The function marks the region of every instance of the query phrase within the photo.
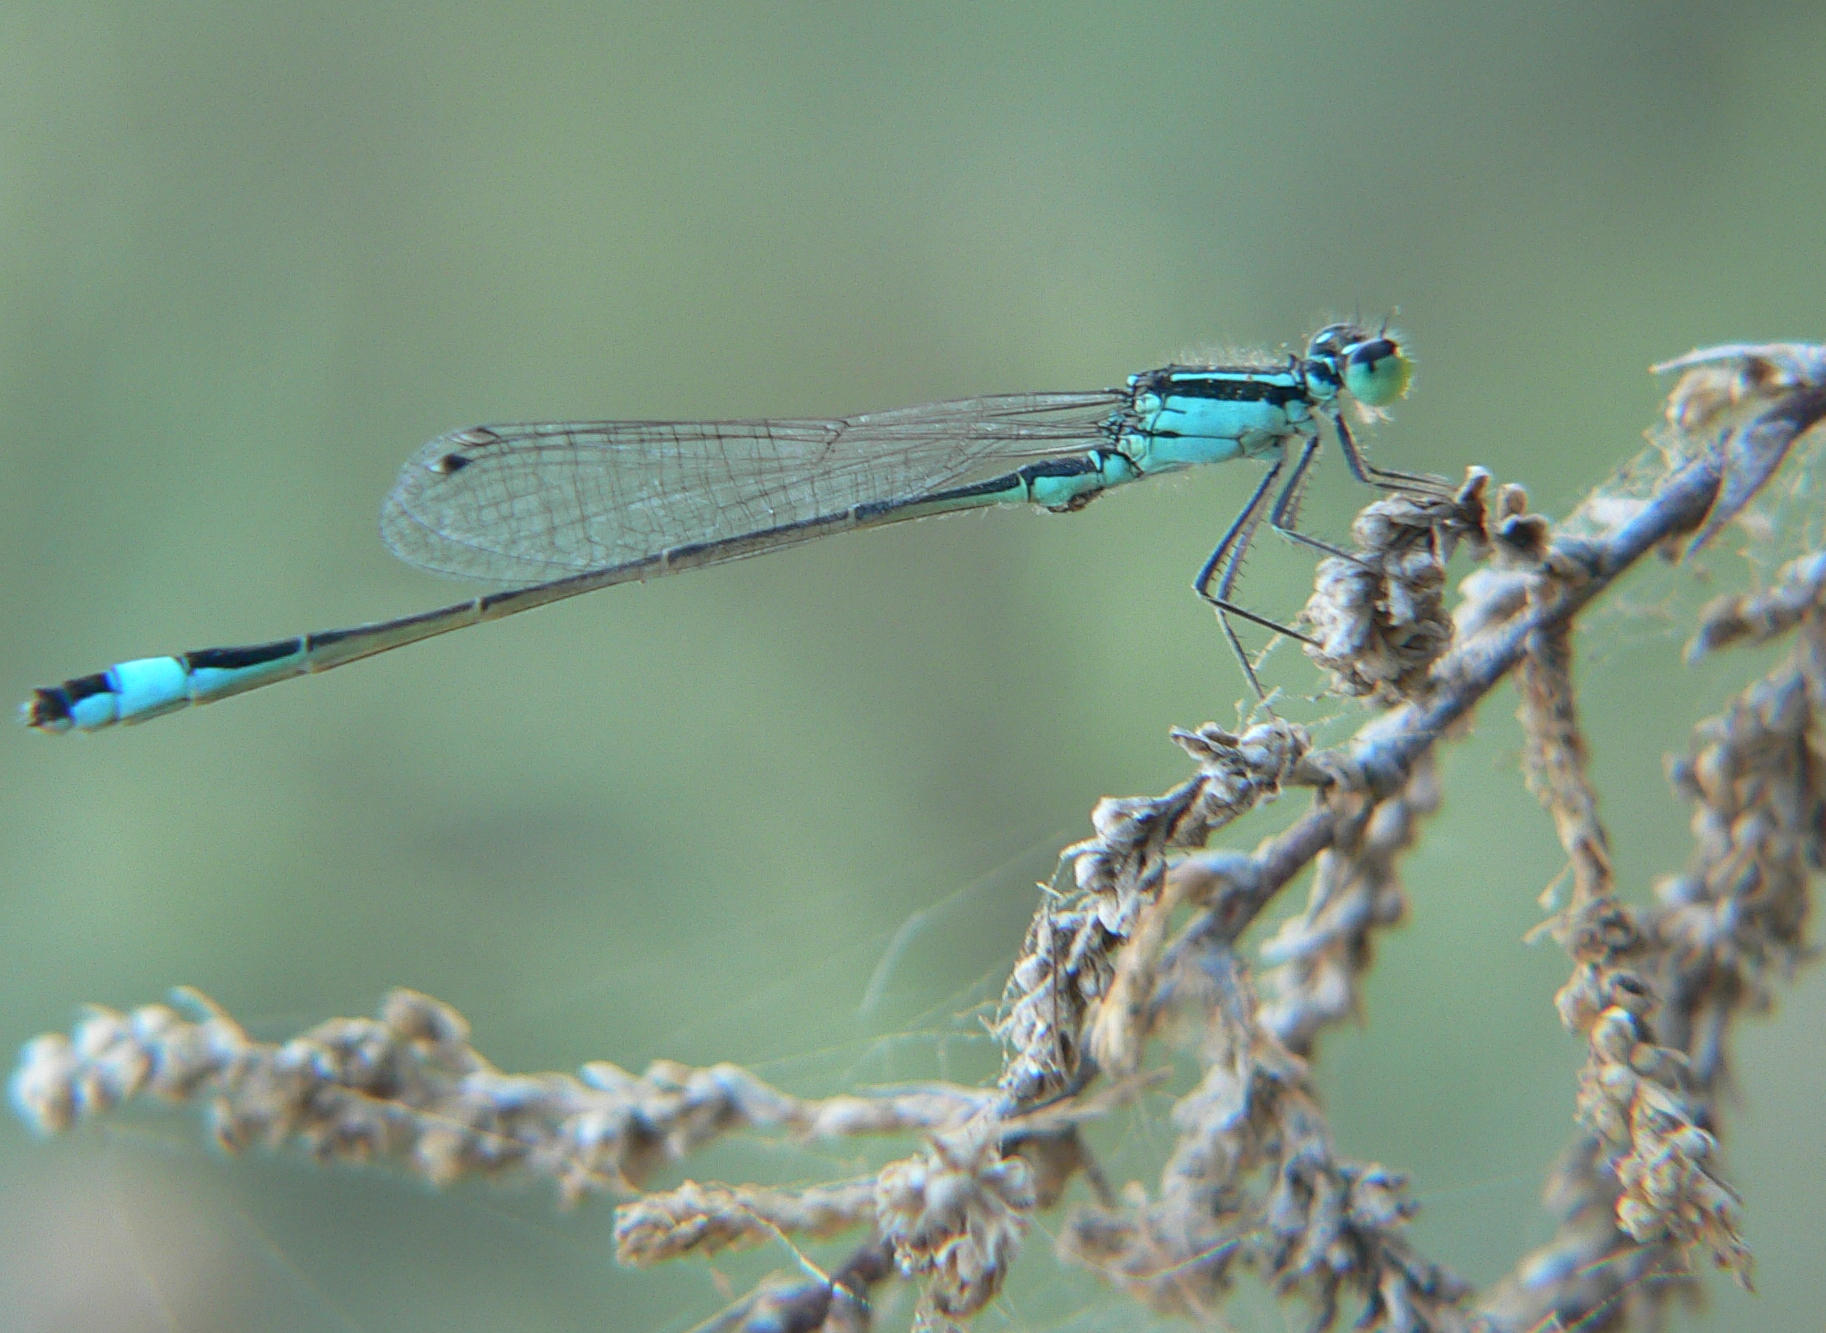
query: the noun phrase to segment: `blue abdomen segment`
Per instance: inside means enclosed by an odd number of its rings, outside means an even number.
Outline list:
[[[305,671],[306,646],[303,640],[293,639],[243,648],[206,650],[185,655],[136,659],[115,664],[103,672],[66,681],[62,685],[38,690],[24,708],[25,722],[46,731],[96,730],[113,725],[135,723],[241,692]]]
[[[1107,450],[1095,450],[1078,459],[1031,466],[1021,471],[1026,479],[1026,501],[1057,511],[1068,511],[1082,507],[1103,490],[1138,479],[1141,473],[1130,459],[1119,453]]]
[[[886,501],[857,507],[853,512],[854,526],[955,512],[1001,504],[1034,504],[1060,511],[1078,510],[1106,489],[1138,479],[1144,473],[1130,458],[1113,449],[1094,449],[1085,453],[1033,463],[1004,475],[907,500]]]

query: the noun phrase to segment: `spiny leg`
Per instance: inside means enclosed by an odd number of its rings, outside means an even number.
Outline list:
[[[1269,697],[1256,672],[1254,664],[1229,620],[1231,614],[1276,633],[1309,643],[1313,641],[1302,633],[1237,605],[1231,598],[1244,556],[1264,513],[1263,505],[1285,465],[1285,456],[1276,459],[1260,480],[1245,505],[1198,572],[1193,585],[1199,596],[1214,605],[1221,628],[1252,689],[1264,705]]]
[[[1355,556],[1333,544],[1297,529],[1297,515],[1307,478],[1321,442],[1317,435],[1306,438],[1287,482],[1281,489],[1267,517],[1270,528],[1284,537],[1330,556],[1361,563]]]
[[[1341,450],[1354,477],[1363,484],[1387,490],[1425,496],[1448,498],[1454,494],[1456,489],[1448,480],[1436,476],[1375,467],[1367,462],[1351,434],[1341,413],[1327,413],[1337,436]]]
[[[1363,457],[1341,415],[1332,414],[1330,418],[1348,465],[1358,481],[1366,485],[1396,493],[1425,498],[1448,498],[1454,489],[1443,478],[1372,467]],[[1280,535],[1318,551],[1362,565],[1359,557],[1331,543],[1297,529],[1297,513],[1310,465],[1316,454],[1318,440],[1316,436],[1306,440],[1293,472],[1268,516],[1269,525]]]
[[[1253,491],[1247,503],[1203,565],[1194,581],[1194,589],[1217,609],[1220,625],[1253,690],[1265,704],[1268,696],[1228,617],[1234,615],[1273,632],[1310,644],[1314,642],[1309,636],[1238,605],[1232,598],[1245,555],[1263,517],[1278,534],[1327,555],[1362,564],[1361,558],[1331,543],[1297,530],[1298,505],[1322,440],[1317,434],[1305,438],[1284,484],[1274,494],[1274,503],[1264,511],[1264,503],[1286,465],[1285,454],[1276,459]],[[1328,414],[1352,474],[1359,482],[1380,489],[1414,496],[1444,498],[1453,494],[1453,488],[1444,478],[1375,467],[1364,459],[1340,413]]]

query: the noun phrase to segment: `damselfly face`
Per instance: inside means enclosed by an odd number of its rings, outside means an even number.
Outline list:
[[[1412,377],[1412,363],[1386,331],[1373,334],[1356,324],[1341,323],[1328,326],[1315,335],[1308,348],[1307,360],[1325,366],[1333,383],[1368,408],[1387,407],[1405,394]]]

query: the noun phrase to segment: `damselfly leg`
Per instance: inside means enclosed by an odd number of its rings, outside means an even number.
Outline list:
[[[1254,693],[1264,704],[1269,699],[1257,673],[1258,660],[1247,652],[1229,618],[1233,616],[1303,643],[1314,644],[1314,639],[1299,630],[1243,607],[1234,598],[1247,552],[1263,520],[1280,536],[1327,555],[1362,564],[1357,556],[1328,541],[1298,529],[1298,510],[1313,463],[1322,444],[1320,435],[1305,436],[1290,467],[1284,452],[1275,458],[1194,579],[1194,590],[1215,608],[1219,624]],[[1365,485],[1400,494],[1442,498],[1453,493],[1450,484],[1440,477],[1373,467],[1363,457],[1341,415],[1327,414],[1353,476]]]

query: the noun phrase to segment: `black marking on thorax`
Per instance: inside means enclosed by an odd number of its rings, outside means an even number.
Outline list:
[[[1136,381],[1135,395],[1152,394],[1160,398],[1177,397],[1242,402],[1262,402],[1278,408],[1296,402],[1310,402],[1312,395],[1303,384],[1276,382],[1285,371],[1269,371],[1262,374],[1277,376],[1276,380],[1252,377],[1249,373],[1217,370],[1205,371],[1190,367],[1169,367],[1145,373]]]

